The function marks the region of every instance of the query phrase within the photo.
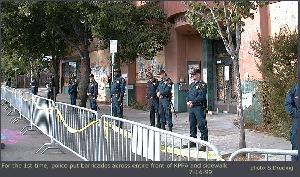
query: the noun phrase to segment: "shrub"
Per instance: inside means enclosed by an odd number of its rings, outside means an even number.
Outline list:
[[[289,137],[291,119],[284,109],[284,100],[287,92],[292,85],[297,82],[297,53],[298,33],[297,29],[292,30],[287,26],[280,29],[279,33],[277,33],[272,37],[263,37],[259,34],[258,41],[251,41],[251,47],[254,51],[254,56],[258,58],[259,62],[256,64],[263,77],[263,80],[258,88],[259,95],[259,99],[262,105],[262,122],[265,127],[272,130],[273,133],[285,137]]]

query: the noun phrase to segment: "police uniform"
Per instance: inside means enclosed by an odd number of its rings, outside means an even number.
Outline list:
[[[69,83],[68,92],[69,96],[70,94],[71,105],[76,105],[77,93],[78,93],[77,89],[78,85],[75,79],[76,78],[72,78]]]
[[[204,103],[206,102],[207,84],[200,80],[199,81],[195,81],[189,85],[189,88],[187,98],[187,102],[191,101],[192,102],[192,106],[189,110],[189,114],[190,132],[190,137],[198,138],[197,137],[197,126],[200,131],[201,135],[201,140],[208,141],[208,134],[207,123],[205,113],[205,107]],[[190,74],[194,75],[198,73],[199,73],[200,75],[201,71],[200,69],[196,69]],[[190,142],[190,147],[196,147],[196,145],[194,142]],[[184,149],[185,148],[189,147],[186,145],[184,145]],[[204,148],[206,147],[201,147],[201,151]]]
[[[166,79],[160,81],[158,87],[156,91],[160,93],[159,100],[159,113],[161,125],[162,130],[163,129],[165,129],[165,125],[169,126],[167,127],[169,131],[172,131],[173,124],[172,121],[172,115],[170,107],[171,106],[170,101],[171,103],[171,92],[173,83],[171,79],[170,78],[166,78]],[[161,71],[160,75],[162,73]]]
[[[47,98],[53,100],[54,100],[54,86],[55,88],[54,82],[54,78],[55,77],[51,76],[46,83],[47,89]]]
[[[298,122],[297,124],[298,118],[298,106],[299,108],[298,101],[298,92],[299,88],[298,84],[295,84],[288,92],[285,99],[285,109],[292,119],[291,134],[291,138],[290,138],[292,146],[292,150],[298,150],[298,135],[297,137],[298,131]],[[298,161],[298,156],[292,156],[292,161]]]
[[[157,119],[157,122],[156,127],[160,128],[161,126],[159,114],[158,109],[159,103],[159,99],[156,94],[156,91],[159,83],[157,79],[153,78],[152,74],[150,77],[150,78],[147,83],[147,96],[146,96],[148,100],[148,104],[150,109],[150,124],[151,126],[155,126],[155,115]]]
[[[87,92],[90,105],[90,109],[97,111],[97,105],[96,101],[98,93],[98,83],[94,80],[92,81],[89,82],[89,83]],[[94,77],[93,73],[92,75],[91,73],[89,77]]]
[[[31,88],[32,94],[37,95],[38,91],[38,81],[37,83],[36,79],[33,79],[31,83]]]
[[[113,71],[117,73],[117,75],[115,75],[111,84],[111,90],[112,108],[112,116],[119,117],[119,118],[123,118],[123,99],[125,92],[126,81],[125,80],[122,76],[121,78],[121,73],[120,69],[116,69]]]

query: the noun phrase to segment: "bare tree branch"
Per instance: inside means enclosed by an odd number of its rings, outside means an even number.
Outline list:
[[[227,51],[231,56],[232,52],[228,46],[229,46],[228,43],[227,39],[225,37],[222,32],[222,29],[218,20],[217,19],[215,14],[212,8],[208,5],[206,1],[204,1],[205,5],[208,7],[211,12],[213,16],[213,18],[215,21],[217,25],[218,29],[218,31],[225,45],[225,47]]]
[[[241,41],[241,21],[240,20],[236,22],[236,45],[235,54],[238,55],[240,49]]]
[[[230,24],[228,20],[229,16],[228,18],[227,9],[228,5],[227,7],[227,2],[225,1],[223,2],[224,14],[226,26],[227,38],[229,43],[228,45],[228,49],[229,47],[231,51],[234,52],[233,42],[230,30]]]

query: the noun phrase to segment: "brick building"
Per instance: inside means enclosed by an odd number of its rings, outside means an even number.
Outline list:
[[[184,14],[186,10],[185,6],[179,1],[160,1],[160,6],[165,12],[169,21],[173,23],[170,39],[164,50],[160,52],[154,57],[152,61],[146,61],[142,58],[137,58],[136,63],[121,66],[123,76],[127,79],[127,102],[134,100],[141,104],[146,104],[146,81],[145,74],[147,70],[152,70],[154,73],[161,69],[165,69],[169,77],[174,81],[173,92],[173,103],[175,107],[179,112],[183,112],[187,111],[185,100],[187,86],[190,82],[189,77],[189,70],[195,67],[201,68],[203,80],[208,83],[208,105],[209,109],[215,111],[217,110],[236,113],[236,95],[234,90],[235,86],[234,78],[232,76],[232,66],[230,58],[224,48],[222,41],[212,40],[202,38],[197,32],[186,20]],[[260,8],[255,12],[255,18],[246,20],[245,30],[242,34],[242,41],[240,53],[240,73],[242,81],[242,85],[247,81],[257,79],[262,79],[261,75],[256,68],[256,60],[251,54],[250,41],[257,40],[257,33],[259,32],[264,36],[268,36],[272,35],[285,25],[298,28],[298,1],[281,1],[272,3],[266,7]],[[92,73],[96,75],[96,79],[100,84],[99,91],[100,95],[99,100],[103,101],[107,100],[106,94],[108,93],[106,84],[107,76],[110,70],[107,58],[110,56],[108,49],[103,51],[90,51]],[[67,73],[71,70],[75,71],[79,66],[69,62],[76,61],[76,56],[66,60],[61,63],[61,78],[67,77]],[[136,5],[143,5],[142,1],[135,1]]]

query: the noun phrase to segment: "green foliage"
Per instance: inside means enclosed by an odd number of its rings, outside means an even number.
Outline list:
[[[277,134],[287,137],[289,136],[290,118],[284,109],[284,100],[287,92],[293,84],[297,82],[297,61],[298,33],[296,29],[292,30],[287,27],[282,28],[279,33],[274,35],[274,37],[264,38],[260,35],[258,41],[252,41],[251,46],[255,53],[254,56],[258,57],[259,61],[257,65],[259,70],[263,74],[264,81],[261,85],[259,91],[261,96],[260,99],[262,103],[263,109],[263,124]]]
[[[148,3],[139,7],[135,7],[131,2],[107,2],[98,4],[98,11],[94,17],[93,22],[93,31],[95,35],[101,42],[101,48],[109,48],[109,41],[113,39],[118,40],[118,51],[115,59],[121,63],[135,61],[138,55],[150,60],[155,56],[157,52],[161,51],[167,43],[169,36],[170,24],[166,21],[166,16],[156,3]]]
[[[208,1],[206,5],[204,2],[189,1],[185,3],[188,7],[188,11],[186,12],[186,16],[190,24],[192,24],[197,30],[201,36],[212,39],[217,39],[221,37],[221,34],[227,36],[228,32],[226,30],[227,26],[230,33],[236,33],[236,27],[239,23],[244,26],[243,20],[249,18],[254,19],[254,10],[261,6],[268,4],[268,2],[266,1],[257,2],[253,1]],[[219,29],[218,24],[220,27]]]
[[[15,68],[19,68],[16,72],[17,74],[21,74],[21,75],[30,73],[30,67],[25,60],[23,60],[20,58],[15,54],[8,54],[6,53],[2,55],[1,62],[1,73],[6,77],[15,77]]]
[[[46,55],[59,56],[64,56],[67,47],[64,41],[48,29],[46,25],[49,21],[45,12],[45,2],[32,2],[24,1],[22,2],[3,2],[1,12],[2,19],[1,28],[3,44],[3,52],[7,53],[11,55],[14,54],[26,61],[33,63],[42,63],[42,57]],[[37,64],[41,67],[43,65]]]

